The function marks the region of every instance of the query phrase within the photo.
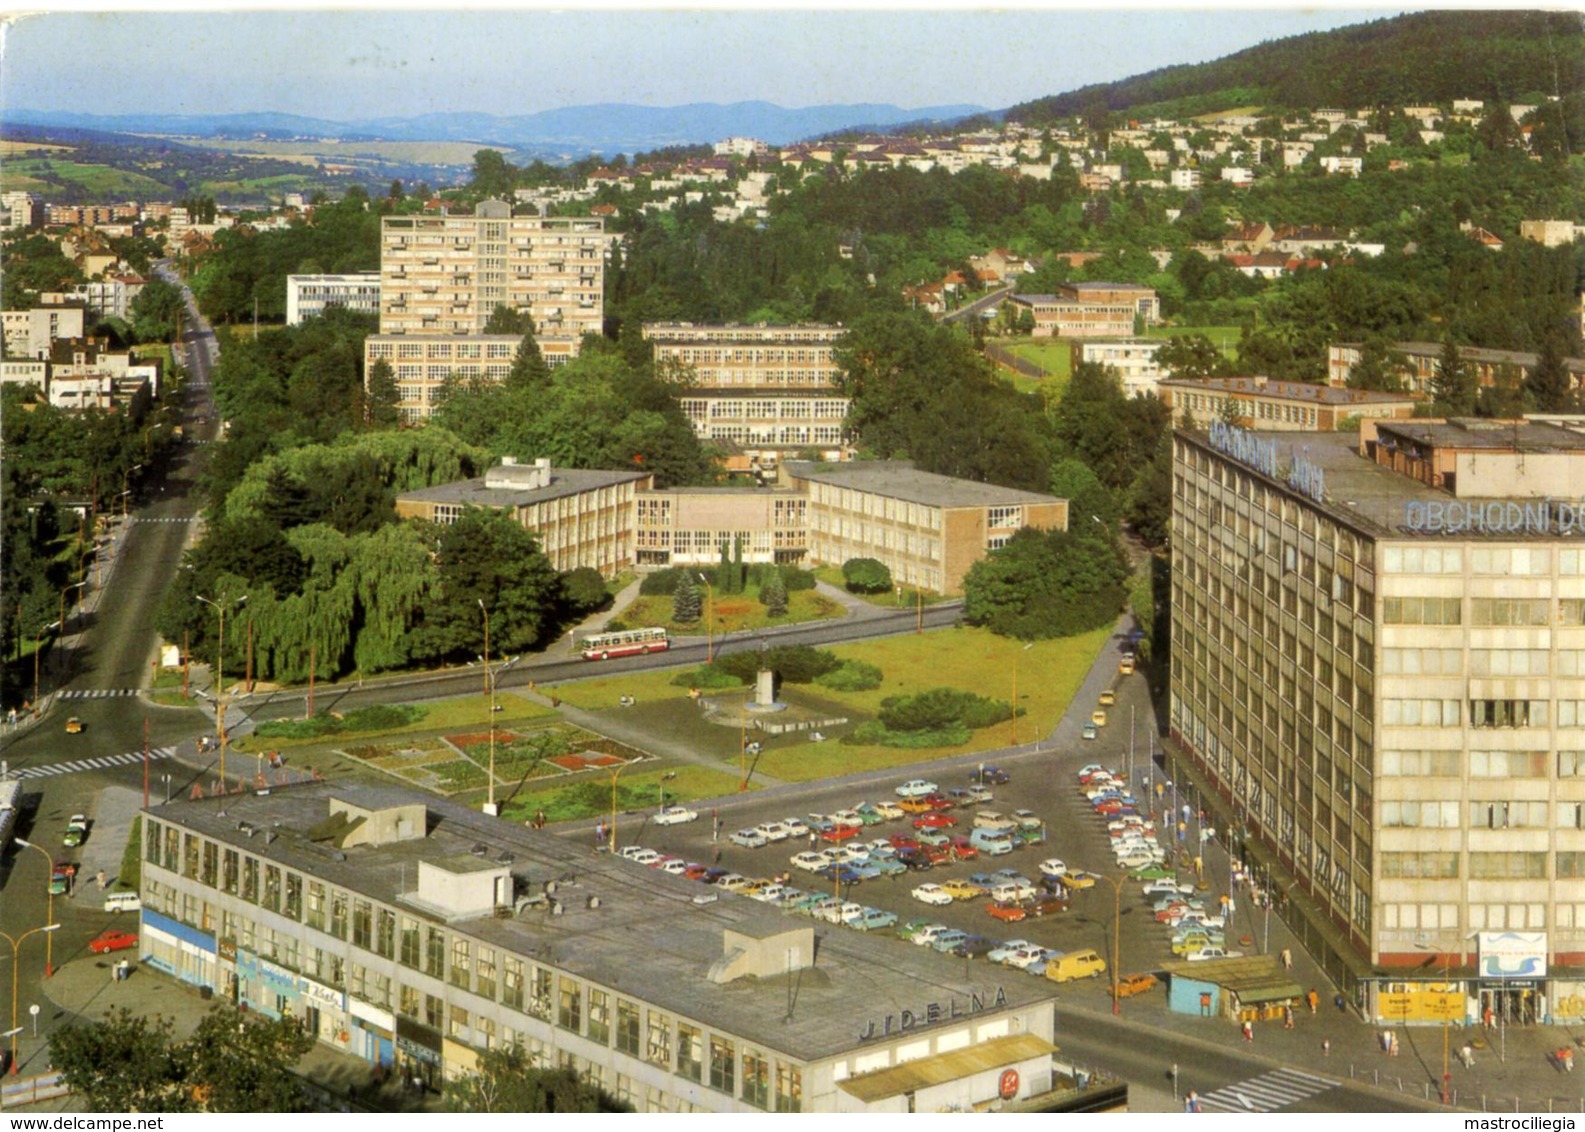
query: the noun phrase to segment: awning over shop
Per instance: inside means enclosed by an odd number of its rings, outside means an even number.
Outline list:
[[[1162,964],[1162,968],[1169,976],[1186,978],[1216,985],[1233,994],[1245,1005],[1254,1005],[1302,997],[1303,989],[1284,974],[1274,956],[1250,956],[1246,957],[1199,961],[1175,960]]]
[[[839,1081],[838,1088],[866,1104],[870,1104],[986,1071],[1057,1052],[1057,1047],[1031,1033],[997,1038],[958,1050],[909,1061],[899,1065]]]

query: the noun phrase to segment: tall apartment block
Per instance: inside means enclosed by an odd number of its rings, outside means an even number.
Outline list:
[[[605,237],[602,219],[514,217],[505,201],[486,200],[469,216],[434,214],[388,217],[381,222],[380,331],[366,340],[366,371],[383,358],[391,364],[400,390],[399,410],[405,420],[418,421],[431,416],[439,390],[462,353],[484,355],[494,343],[483,332],[495,308],[505,306],[532,316],[539,345],[549,366],[555,367],[578,355],[583,335],[602,331]],[[499,377],[505,370],[500,365],[480,369],[478,376]],[[427,348],[430,343],[446,347],[436,352]],[[426,348],[412,348],[421,339]]]
[[[813,451],[826,461],[847,458],[843,425],[851,401],[837,392],[837,366],[833,350],[844,329],[835,325],[809,325],[650,323],[643,326],[644,337],[653,343],[655,361],[689,368],[695,383],[679,398],[700,439],[714,442],[726,450],[728,466],[742,470],[773,467],[789,455]]]
[[[1198,808],[1260,875],[1284,917],[1362,1012],[1384,1022],[1461,1022],[1491,1013],[1511,1025],[1585,1020],[1585,543],[1585,434],[1554,425],[1523,421],[1363,421],[1359,434],[1253,432],[1219,424],[1174,435],[1170,708],[1171,776],[1188,824]]]

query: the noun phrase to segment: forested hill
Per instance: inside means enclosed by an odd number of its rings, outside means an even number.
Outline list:
[[[1585,17],[1576,12],[1502,11],[1438,11],[1413,14],[1268,42],[1211,63],[1168,67],[1109,84],[1099,84],[1008,108],[1006,118],[1028,124],[1107,111],[1179,117],[1241,107],[1292,110],[1331,106],[1350,109],[1383,105],[1443,104],[1456,98],[1525,103],[1543,96],[1576,96],[1585,90]],[[1237,18],[1235,12],[1206,18]]]

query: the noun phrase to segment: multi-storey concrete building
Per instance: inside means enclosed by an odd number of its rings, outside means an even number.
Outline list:
[[[400,373],[404,344],[415,359],[428,350],[413,351],[413,341],[464,343],[487,350],[486,324],[498,306],[531,315],[539,348],[552,369],[577,355],[583,335],[602,331],[605,236],[601,219],[514,217],[508,204],[492,199],[479,204],[472,216],[437,214],[389,217],[382,219],[379,333],[365,340],[366,373],[380,358],[393,359],[402,393],[399,409],[406,420],[422,420],[432,413],[435,391],[447,376],[438,369],[444,359],[426,358],[427,364]],[[504,376],[505,371],[484,370],[483,376]]]
[[[1159,301],[1153,289],[1129,284],[1097,282],[1062,284],[1056,294],[1013,294],[1008,301],[1015,307],[1030,311],[1034,319],[1033,336],[1090,337],[1128,338],[1134,334],[1136,319],[1142,319],[1147,325],[1159,319]]]
[[[676,488],[642,492],[636,501],[636,564],[644,569],[686,565],[714,565],[720,561],[720,548],[741,546],[744,563],[798,563],[804,560],[808,543],[807,497],[797,492],[723,488]]]
[[[1443,350],[1440,343],[1407,341],[1390,344],[1389,349],[1401,363],[1394,368],[1409,392],[1429,396]],[[1472,369],[1479,387],[1489,387],[1494,384],[1499,368],[1513,366],[1523,379],[1534,369],[1540,355],[1532,353],[1460,346],[1459,358]],[[1334,386],[1344,386],[1363,355],[1360,343],[1339,343],[1328,347],[1328,382]],[[1585,388],[1585,358],[1566,358],[1565,363],[1575,389]]]
[[[1167,375],[1157,361],[1157,354],[1166,341],[1162,339],[1127,338],[1123,339],[1080,339],[1072,343],[1071,356],[1073,366],[1087,361],[1105,366],[1115,371],[1127,396],[1156,395],[1159,381]]]
[[[6,357],[26,357],[48,359],[56,341],[84,338],[86,306],[80,299],[44,305],[24,310],[8,310],[0,313],[0,324],[3,328]]]
[[[1257,429],[1288,431],[1337,430],[1346,420],[1411,417],[1421,399],[1417,396],[1277,380],[1256,376],[1196,379],[1165,378],[1159,382],[1158,394],[1178,420],[1186,417],[1201,425],[1219,420]]]
[[[587,566],[609,576],[634,565],[634,518],[636,497],[652,486],[653,476],[645,472],[554,469],[545,458],[530,464],[519,464],[510,458],[481,477],[401,494],[396,501],[397,516],[446,523],[455,522],[469,506],[508,509],[516,520],[536,535],[540,548],[559,572]]]
[[[836,565],[858,556],[883,561],[898,584],[946,594],[961,593],[963,579],[973,564],[1006,542],[1021,528],[1067,529],[1068,501],[1053,497],[918,471],[906,462],[879,461],[834,465],[788,462],[783,472],[794,488],[807,496],[808,550],[811,561]]]
[[[1366,422],[1358,438],[1338,433],[1261,434],[1221,425],[1174,435],[1170,724],[1177,796],[1199,803],[1255,868],[1307,945],[1362,1008],[1384,1021],[1461,1020],[1489,1009],[1509,1024],[1585,1017],[1585,551],[1579,545],[1585,510],[1585,437],[1551,425],[1489,421]]]
[[[819,932],[746,897],[725,893],[450,803],[397,789],[311,783],[155,806],[143,818],[139,952],[146,966],[268,1017],[296,1017],[322,1043],[435,1086],[474,1070],[480,1051],[516,1044],[545,1064],[567,1068],[645,1112],[851,1112],[966,1111],[993,1103],[1034,1108],[1056,1099],[1053,984],[842,928]]]
[[[851,400],[838,394],[835,346],[844,331],[839,325],[810,325],[651,323],[642,328],[663,374],[679,369],[690,374],[693,384],[679,398],[701,440],[716,441],[745,467],[768,468],[793,453],[812,452],[829,461],[846,458],[843,425]]]
[[[31,194],[24,191],[10,191],[0,194],[0,230],[28,229],[42,227],[45,221],[46,213],[43,201]]]
[[[351,311],[372,314],[380,314],[381,281],[379,272],[364,273],[287,275],[287,293],[286,316],[287,325],[300,325],[304,319],[323,314],[326,308],[335,305]]]

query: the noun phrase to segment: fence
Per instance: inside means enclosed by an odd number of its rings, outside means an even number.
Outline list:
[[[983,348],[985,355],[995,363],[1025,376],[1040,380],[1053,376],[1054,371],[1048,370],[1033,361],[1021,357],[1001,346],[987,342]]]

